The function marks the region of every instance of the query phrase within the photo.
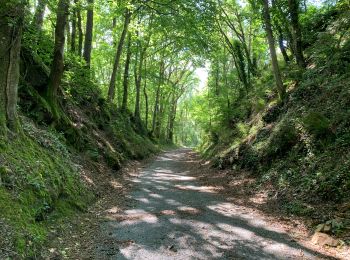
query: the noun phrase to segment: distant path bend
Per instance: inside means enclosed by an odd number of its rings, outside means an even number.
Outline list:
[[[115,246],[106,247],[101,245],[97,248],[96,259],[117,259],[164,260],[172,259],[176,260],[199,259],[324,259],[320,255],[294,241],[281,227],[274,227],[267,223],[259,214],[248,211],[243,207],[227,201],[224,197],[207,187],[202,187],[191,174],[190,170],[189,154],[192,150],[186,149],[180,149],[167,152],[159,156],[150,164],[139,172],[131,181],[136,184],[133,191],[130,195],[131,205],[128,209],[122,212],[118,212],[102,226],[104,234],[110,240],[115,241]]]

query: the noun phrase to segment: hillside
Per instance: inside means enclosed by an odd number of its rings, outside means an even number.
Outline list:
[[[211,135],[202,145],[201,150],[207,159],[213,158],[213,166],[222,169],[230,169],[232,176],[248,173],[256,181],[247,188],[258,193],[262,192],[266,194],[268,207],[281,211],[290,216],[300,216],[311,221],[311,229],[322,223],[332,223],[332,233],[344,238],[345,240],[349,238],[350,191],[349,116],[350,85],[349,60],[350,51],[348,34],[349,22],[349,11],[334,8],[320,13],[311,13],[306,22],[304,34],[309,36],[311,30],[314,35],[305,51],[308,65],[304,71],[294,66],[287,65],[280,61],[288,98],[282,103],[270,92],[271,80],[270,75],[264,73],[256,82],[260,90],[249,97],[231,112],[227,112],[229,121],[219,121],[219,129],[214,126]],[[320,21],[323,22],[320,30]]]

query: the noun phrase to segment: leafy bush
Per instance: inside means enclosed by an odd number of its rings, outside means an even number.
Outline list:
[[[288,120],[285,120],[281,122],[276,127],[269,138],[269,144],[264,148],[266,149],[264,153],[268,161],[271,160],[276,157],[281,157],[285,155],[298,141],[298,134],[296,130],[295,126],[293,122]]]
[[[309,132],[317,137],[323,137],[331,133],[330,130],[330,120],[326,117],[320,113],[316,112],[309,112],[303,119],[303,123],[305,127]]]

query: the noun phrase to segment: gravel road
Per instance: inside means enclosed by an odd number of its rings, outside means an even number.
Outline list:
[[[130,204],[128,208],[121,212],[116,211],[114,215],[102,225],[102,231],[109,241],[114,241],[115,246],[107,246],[101,245],[97,248],[96,259],[132,259],[153,260],[172,259],[176,260],[197,259],[324,259],[325,257],[307,248],[291,238],[280,226],[267,223],[262,216],[226,200],[223,196],[208,187],[200,186],[188,168],[188,149],[179,149],[161,154],[150,164],[144,168],[130,180],[135,183],[132,193],[129,194]]]

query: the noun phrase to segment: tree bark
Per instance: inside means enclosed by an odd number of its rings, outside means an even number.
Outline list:
[[[66,28],[65,26],[66,32],[66,45],[67,51],[71,45],[71,36],[70,25],[69,14],[67,17]]]
[[[284,85],[283,84],[278,63],[275,47],[275,43],[273,34],[272,30],[270,13],[269,12],[269,1],[267,0],[262,0],[263,4],[263,15],[267,37],[270,53],[273,70],[274,75],[279,96],[282,101],[285,99],[286,94],[286,90]]]
[[[6,135],[7,128],[14,132],[19,132],[19,124],[17,116],[17,97],[19,77],[19,66],[22,30],[24,17],[24,12],[26,1],[19,0],[8,3],[6,0],[0,0],[1,9],[0,10],[0,90],[0,135]]]
[[[57,11],[57,17],[55,29],[55,42],[53,59],[52,63],[47,92],[47,99],[52,111],[51,111],[55,121],[58,121],[61,117],[59,110],[58,100],[57,96],[64,70],[64,56],[65,34],[65,28],[67,20],[69,5],[69,0],[59,0]]]
[[[46,9],[47,0],[38,0],[37,7],[36,5],[35,13],[33,19],[32,24],[37,31],[41,31],[44,19],[45,7]]]
[[[293,38],[293,42],[295,53],[296,62],[300,68],[305,68],[306,64],[303,53],[302,38],[300,26],[299,21],[299,1],[297,0],[288,0],[289,13],[291,18],[292,34]]]
[[[82,56],[83,40],[82,20],[80,8],[81,8],[79,4],[78,6],[78,0],[74,0],[76,7],[77,22],[78,32],[78,50],[77,54],[81,57]]]
[[[278,25],[276,25],[278,32],[278,41],[280,50],[283,56],[284,60],[286,64],[289,64],[290,60],[289,57],[287,53],[286,46],[284,45],[284,41],[283,32],[280,26]]]
[[[158,115],[159,113],[159,105],[160,97],[161,87],[163,83],[164,73],[164,67],[165,65],[163,60],[161,60],[160,64],[159,81],[158,86],[156,92],[156,97],[154,107],[152,123],[152,134],[155,134],[158,138],[157,134],[159,133],[155,133],[157,130]]]
[[[125,64],[124,74],[123,87],[123,95],[121,111],[125,111],[127,110],[128,94],[129,73],[130,63],[132,53],[131,50],[131,35],[129,32],[127,42],[127,54]]]
[[[131,18],[131,13],[128,9],[127,11],[126,9],[123,30],[121,34],[116,52],[116,53],[113,66],[113,70],[111,76],[108,93],[108,100],[111,101],[114,99],[115,95],[115,83],[118,69],[122,52],[123,47],[125,39],[127,33]]]
[[[94,7],[93,9],[94,1],[95,0],[88,0],[88,4],[89,4],[87,12],[86,30],[85,35],[84,50],[84,54],[83,56],[86,62],[88,67],[90,68],[91,58],[92,45],[93,31],[93,15]]]
[[[145,103],[145,126],[148,131],[148,127],[149,107],[148,99],[147,88],[147,77],[145,76],[143,92],[144,93]],[[145,74],[146,75],[147,71],[147,65],[146,61],[148,60],[145,60]]]
[[[147,47],[147,44],[143,49],[140,42],[139,40],[138,45],[138,47],[140,51],[140,55],[138,65],[136,61],[135,66],[135,77],[136,95],[135,110],[134,115],[136,120],[139,124],[141,122],[140,109],[140,102],[141,90],[142,72],[143,64],[146,51]]]
[[[175,94],[173,94],[173,96],[171,104],[171,109],[169,115],[169,120],[168,133],[167,140],[170,144],[171,143],[173,142],[174,130],[174,125],[176,116],[177,108],[177,100],[175,96]]]
[[[76,19],[77,21],[77,14],[76,7],[73,11],[72,17],[71,21],[72,19],[72,23],[71,40],[71,44],[70,49],[71,47],[71,52],[74,53],[76,52],[76,35],[77,23]]]

